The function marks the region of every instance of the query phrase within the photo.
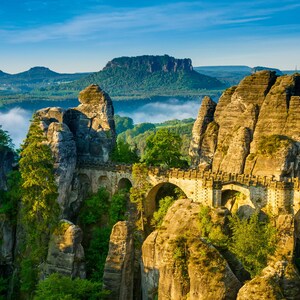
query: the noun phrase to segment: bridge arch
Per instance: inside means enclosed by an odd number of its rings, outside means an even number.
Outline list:
[[[149,222],[152,217],[154,212],[158,209],[159,204],[159,200],[165,197],[166,196],[176,196],[177,191],[176,190],[177,188],[180,193],[186,197],[186,196],[185,192],[181,189],[181,187],[175,184],[171,183],[167,181],[165,181],[157,184],[153,187],[150,190],[147,195],[145,203],[145,215]]]
[[[88,175],[83,173],[80,173],[78,176],[78,180],[81,191],[80,195],[81,194],[84,200],[86,198],[92,193],[92,182]]]
[[[133,185],[132,183],[128,178],[124,177],[125,178],[121,178],[118,183],[118,190],[120,190],[124,189],[129,190]]]
[[[98,177],[98,186],[101,187],[108,188],[110,183],[110,182],[107,176],[106,175],[102,175]]]
[[[234,183],[236,184],[225,184],[222,186],[221,205],[221,206],[225,206],[230,212],[235,213],[242,217],[248,217],[253,214],[256,210],[256,206],[255,205],[251,199],[251,195],[250,191],[247,187]]]

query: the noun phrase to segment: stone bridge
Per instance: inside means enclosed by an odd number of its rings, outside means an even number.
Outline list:
[[[148,193],[146,200],[146,215],[151,216],[157,207],[156,196],[160,188],[167,183],[173,184],[178,187],[184,192],[186,196],[194,201],[210,206],[215,207],[226,206],[229,210],[233,209],[237,210],[242,207],[252,210],[266,208],[275,214],[282,213],[291,213],[295,215],[300,210],[300,182],[299,178],[285,178],[281,181],[276,180],[272,177],[260,176],[254,176],[246,174],[234,174],[222,173],[218,174],[207,171],[204,172],[199,170],[193,169],[184,170],[176,169],[163,170],[158,168],[149,168],[148,181],[152,186]],[[78,166],[77,171],[82,182],[86,182],[92,192],[96,192],[101,187],[106,187],[111,194],[122,188],[134,186],[134,182],[132,178],[131,166],[125,165],[104,165],[87,164]]]

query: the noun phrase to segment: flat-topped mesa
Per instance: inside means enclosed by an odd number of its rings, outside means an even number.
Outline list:
[[[207,109],[207,101],[204,101],[194,126],[190,152],[193,163],[201,168],[210,169],[214,172],[221,172],[270,176],[274,176],[278,179],[285,177],[300,177],[300,74],[295,74],[291,76],[283,76],[277,77],[273,71],[261,71],[244,78],[238,86],[227,89],[220,98],[213,115],[210,115],[210,122],[204,120],[201,112]],[[203,132],[197,132],[194,127],[207,129]],[[207,145],[206,140],[210,142],[209,152]],[[202,142],[197,144],[197,140]]]
[[[143,69],[150,73],[159,71],[170,72],[176,72],[180,70],[187,71],[192,71],[193,69],[192,63],[191,59],[187,58],[183,59],[177,59],[168,55],[160,56],[146,55],[135,57],[122,57],[116,58],[108,62],[104,69],[105,70],[112,68],[122,68],[143,70]]]

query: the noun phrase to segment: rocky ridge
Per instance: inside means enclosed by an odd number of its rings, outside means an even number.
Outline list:
[[[291,76],[276,76],[274,71],[260,71],[243,79],[238,86],[227,89],[222,95],[217,105],[210,99],[204,99],[193,129],[193,137],[190,150],[193,165],[205,169],[210,169],[214,172],[225,172],[232,173],[274,176],[279,179],[283,177],[300,177],[300,144],[299,127],[300,121],[299,117],[300,107],[300,74],[295,74]],[[215,112],[210,108],[215,106]],[[206,115],[210,117],[205,119]]]

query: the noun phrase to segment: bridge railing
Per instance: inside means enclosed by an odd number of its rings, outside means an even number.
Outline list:
[[[222,184],[231,183],[239,183],[248,186],[256,186],[258,185],[268,187],[284,189],[294,187],[292,188],[300,190],[300,179],[297,177],[291,178],[283,177],[278,180],[273,176],[257,176],[249,174],[241,174],[220,172],[216,173],[209,170],[207,171],[193,168],[187,169],[172,168],[168,169],[156,167],[149,167],[149,175],[160,177],[165,177],[190,180],[201,180],[205,182],[221,182]],[[124,164],[104,163],[96,159],[89,159],[88,162],[85,158],[78,161],[77,168],[82,168],[102,170],[116,172],[132,173],[132,165]]]

